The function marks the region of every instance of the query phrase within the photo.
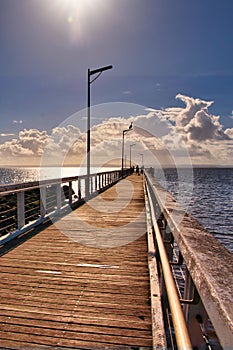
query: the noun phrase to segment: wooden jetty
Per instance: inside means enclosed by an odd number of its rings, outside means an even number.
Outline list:
[[[0,278],[1,282],[0,295],[0,347],[5,349],[50,348],[89,349],[106,348],[127,349],[152,348],[151,313],[146,232],[146,224],[144,208],[144,195],[142,181],[142,177],[132,176],[134,189],[134,196],[128,205],[126,210],[108,215],[97,215],[90,203],[86,203],[71,214],[61,218],[63,232],[54,225],[50,225],[45,229],[8,252],[0,258]],[[68,232],[77,230],[80,236],[81,222],[90,222],[99,247],[99,241],[96,231],[102,228],[112,228],[115,224],[120,232],[128,222],[132,222],[132,216],[142,212],[141,222],[137,222],[137,226],[130,229],[138,230],[138,224],[145,234],[126,245],[118,246],[118,242],[113,242],[112,248],[95,247],[92,233],[81,232],[84,237],[85,245],[81,244],[70,239]],[[111,202],[116,195],[115,187],[112,187],[99,196],[104,198],[105,202]],[[7,244],[9,249],[13,248],[17,244],[14,240]],[[106,241],[113,238],[105,236]],[[79,223],[75,218],[78,213]]]
[[[0,210],[0,232],[5,232],[0,242],[0,349],[43,349],[70,350],[74,349],[153,350],[175,349],[184,350],[199,349],[230,350],[233,344],[232,275],[233,258],[231,254],[193,218],[184,211],[170,194],[162,188],[147,171],[142,176],[126,174],[123,180],[120,170],[92,175],[90,179],[84,176],[45,181],[23,184],[0,186],[0,195],[3,202],[10,198],[11,205],[16,201],[14,208]],[[61,188],[63,183],[68,184],[68,198],[63,198]],[[74,184],[79,197],[72,199]],[[40,199],[36,198],[40,187]],[[31,190],[34,196],[29,196]]]

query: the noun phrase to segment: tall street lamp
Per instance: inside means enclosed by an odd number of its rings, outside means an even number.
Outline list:
[[[141,152],[140,156],[141,154],[141,158],[142,166],[141,167],[145,166],[144,165],[143,162],[144,164],[144,156]]]
[[[90,191],[90,104],[90,85],[100,76],[102,72],[107,70],[112,69],[112,65],[108,65],[97,69],[92,70],[88,69],[88,85],[87,104],[87,172],[86,193],[89,197]],[[91,76],[97,74],[98,72],[98,75],[91,80]]]
[[[134,145],[135,147],[135,144],[130,144],[130,169],[132,165],[131,162],[131,150]]]
[[[124,135],[128,132],[132,130],[133,126],[133,122],[131,122],[130,127],[129,125],[128,129],[123,130],[123,134],[122,147],[122,179],[124,175]]]

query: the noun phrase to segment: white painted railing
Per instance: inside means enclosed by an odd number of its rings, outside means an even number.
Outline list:
[[[39,181],[29,182],[17,184],[12,184],[0,186],[0,244],[3,244],[30,229],[42,223],[59,215],[71,207],[75,207],[104,190],[118,181],[122,175],[121,170],[101,172],[102,173],[91,174],[89,180],[90,186],[88,187],[88,179],[86,175]],[[86,188],[90,188],[90,193],[87,193]],[[126,170],[124,175],[128,176],[128,170]]]

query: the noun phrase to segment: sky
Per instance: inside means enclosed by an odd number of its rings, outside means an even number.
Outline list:
[[[93,156],[93,162],[98,158],[99,162],[106,163],[121,158],[122,129],[127,128],[130,122],[134,123],[134,131],[127,134],[125,149],[128,153],[129,144],[135,143],[134,150],[135,162],[139,162],[140,154],[144,154],[144,162],[151,165],[185,164],[191,161],[193,165],[232,166],[233,144],[233,25],[233,0],[218,1],[214,0],[51,0],[0,0],[0,166],[39,165],[42,158],[49,163],[63,162],[68,165],[78,165],[85,161],[81,159],[85,151],[85,109],[87,102],[87,70],[111,64],[114,68],[105,72],[91,85],[91,105],[107,104],[101,109],[92,110],[92,149],[98,156]]]

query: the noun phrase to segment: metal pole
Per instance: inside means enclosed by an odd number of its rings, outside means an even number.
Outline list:
[[[131,148],[132,146],[130,144],[130,170],[131,168]]]
[[[90,74],[90,69],[88,69],[88,83],[87,102],[87,170],[86,189],[86,195],[89,196],[90,192]]]
[[[130,170],[131,168],[131,164],[132,166],[131,161],[131,150],[134,145],[135,147],[135,144],[130,144]]]
[[[144,159],[143,154],[139,154],[141,155],[141,163],[142,163],[141,167],[143,167]]]
[[[123,179],[124,171],[124,132],[123,130],[123,134],[122,147],[122,177]]]
[[[86,192],[86,196],[90,197],[90,125],[90,109],[91,105],[90,100],[90,85],[100,76],[102,72],[107,70],[112,69],[112,65],[108,65],[110,66],[106,66],[93,70],[88,69],[88,82],[87,101],[87,170],[86,187],[85,185]],[[98,74],[96,73],[100,73],[91,81],[90,77],[94,74]]]

